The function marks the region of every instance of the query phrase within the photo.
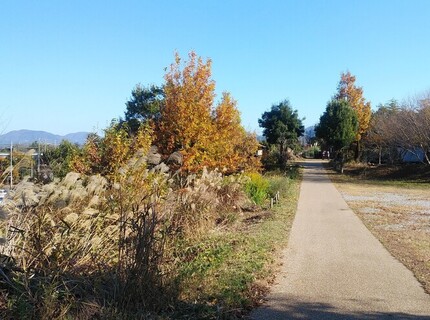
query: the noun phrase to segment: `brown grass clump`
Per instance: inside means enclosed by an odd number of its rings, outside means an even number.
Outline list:
[[[173,304],[178,295],[176,269],[180,267],[182,261],[193,259],[190,255],[178,251],[205,235],[217,226],[235,221],[247,200],[243,187],[248,179],[240,175],[224,177],[217,170],[188,176],[183,187],[179,188],[164,174],[149,171],[140,155],[136,154],[121,167],[114,179],[70,173],[62,181],[43,186],[26,185],[15,192],[13,199],[3,208],[8,218],[2,222],[2,229],[6,231],[6,242],[1,248],[2,257],[9,259],[7,263],[1,262],[0,286],[1,296],[8,303],[0,303],[1,318],[9,319],[69,318],[78,319],[91,319],[95,317],[145,317],[165,309],[167,304]]]
[[[242,175],[224,177],[217,170],[211,171],[204,169],[201,174],[192,174],[187,176],[185,184],[183,187],[176,190],[170,195],[164,206],[171,209],[172,214],[171,227],[176,233],[186,238],[190,237],[195,238],[205,233],[216,225],[222,223],[228,222],[229,218],[234,220],[229,214],[233,212],[240,212],[242,206],[248,201],[243,190],[244,183],[248,179]]]
[[[10,266],[0,265],[5,272],[1,278],[0,288],[11,295],[10,302],[12,306],[3,318],[47,318],[60,319],[67,315],[81,319],[102,315],[105,305],[120,310],[152,309],[160,305],[159,299],[163,299],[162,287],[165,277],[161,276],[160,266],[162,261],[167,217],[159,213],[160,204],[167,191],[167,180],[164,175],[149,173],[139,158],[132,158],[120,171],[115,183],[95,186],[91,181],[97,179],[93,177],[82,179],[77,176],[67,176],[65,180],[51,189],[52,193],[33,206],[20,205],[15,207],[12,202],[7,208],[8,218],[3,224],[3,229],[7,230],[7,241],[2,250],[2,255],[11,259]]]

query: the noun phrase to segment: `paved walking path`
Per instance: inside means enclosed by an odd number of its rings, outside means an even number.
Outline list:
[[[306,161],[298,206],[298,210],[292,227],[289,243],[284,255],[283,267],[265,305],[257,309],[249,315],[253,319],[404,319],[430,319],[430,296],[423,289],[410,271],[390,255],[377,239],[371,234],[359,219],[350,209],[328,177],[320,161]]]

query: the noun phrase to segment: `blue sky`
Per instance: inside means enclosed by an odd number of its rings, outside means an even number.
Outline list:
[[[173,61],[175,50],[184,58],[191,49],[204,58],[211,58],[213,62],[213,78],[216,82],[218,98],[223,91],[229,91],[237,101],[245,128],[259,132],[258,118],[275,103],[288,98],[307,126],[317,123],[328,101],[335,92],[341,72],[348,70],[357,77],[357,84],[363,87],[365,96],[374,106],[394,98],[401,100],[411,95],[430,89],[430,1],[368,0],[353,1],[221,0],[142,1],[34,0],[0,0],[0,132],[22,129],[43,130],[58,134],[105,129],[111,119],[124,115],[126,101],[135,85],[162,84],[165,70]]]

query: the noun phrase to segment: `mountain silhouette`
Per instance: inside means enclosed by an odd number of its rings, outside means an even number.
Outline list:
[[[62,136],[63,135],[58,135],[44,131],[27,130],[23,129],[24,130],[16,130],[0,135],[0,145],[8,145],[12,144],[28,145],[34,142],[39,142],[43,144],[50,144],[57,145],[61,143],[61,141],[66,140],[72,143],[76,143],[82,145],[84,144],[89,133],[90,132],[82,132],[72,133]]]

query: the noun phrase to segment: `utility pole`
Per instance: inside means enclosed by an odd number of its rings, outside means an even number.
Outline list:
[[[32,180],[34,176],[34,166],[33,155],[30,155],[30,176]]]
[[[40,155],[41,149],[40,145],[40,141],[39,139],[38,148],[37,163],[37,173],[39,176],[40,172]]]
[[[10,153],[10,189],[12,189],[13,185],[13,154],[12,156],[13,152],[13,143],[11,140]]]

